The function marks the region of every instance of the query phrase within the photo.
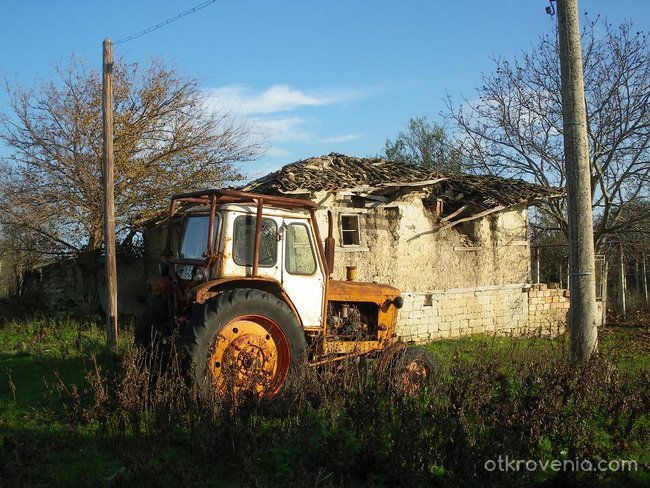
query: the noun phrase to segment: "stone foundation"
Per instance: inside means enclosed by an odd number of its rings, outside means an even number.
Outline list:
[[[436,290],[415,293],[403,292],[404,304],[398,316],[397,334],[406,341],[425,342],[437,339],[457,337],[480,333],[516,335],[537,335],[553,337],[565,332],[569,302],[568,290],[558,289],[550,289],[545,285],[511,284],[507,285]]]
[[[564,289],[556,288],[551,289],[545,284],[536,284],[531,286],[528,292],[529,302],[529,310],[528,314],[529,318],[528,328],[532,331],[538,330],[541,334],[554,336],[564,332],[566,330],[567,316],[570,304],[569,291]]]

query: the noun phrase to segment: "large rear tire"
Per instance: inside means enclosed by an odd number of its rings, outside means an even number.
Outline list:
[[[270,398],[278,395],[286,383],[293,369],[297,367],[302,359],[306,348],[305,336],[297,318],[287,304],[269,293],[254,289],[238,289],[223,293],[212,300],[198,307],[183,332],[182,341],[186,367],[191,378],[205,388],[212,389],[221,395],[231,394],[236,395],[245,391],[251,391],[262,397]]]
[[[157,293],[150,296],[141,314],[136,323],[134,333],[134,341],[136,345],[141,347],[149,351],[154,343],[162,342],[171,335],[170,326],[170,318],[168,302],[162,294]]]

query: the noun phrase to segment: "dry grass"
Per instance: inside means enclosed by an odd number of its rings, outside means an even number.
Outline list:
[[[441,486],[545,484],[643,485],[649,481],[650,383],[641,343],[633,346],[627,334],[647,335],[647,326],[603,333],[603,353],[581,367],[569,363],[563,341],[474,338],[436,344],[429,349],[439,356],[441,373],[435,385],[413,396],[394,389],[393,368],[396,358],[389,355],[370,361],[352,359],[318,368],[303,367],[296,370],[282,395],[267,401],[250,394],[226,399],[184,379],[179,356],[169,347],[152,355],[127,346],[118,356],[98,355],[84,329],[60,335],[50,323],[48,337],[41,339],[38,325],[24,349],[18,336],[4,343],[18,355],[1,391],[4,402],[20,401],[27,384],[19,375],[19,359],[54,368],[66,361],[78,369],[85,360],[85,379],[71,381],[68,373],[49,383],[49,400],[22,420],[0,422],[0,477],[5,485],[70,484],[164,486]],[[633,473],[486,472],[484,463],[501,455],[517,459],[637,459],[640,471]],[[636,356],[620,355],[626,343]],[[625,341],[612,341],[608,333]]]

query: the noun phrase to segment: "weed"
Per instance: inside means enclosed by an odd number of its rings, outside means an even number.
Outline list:
[[[437,380],[416,391],[395,389],[395,365],[399,364],[399,347],[375,360],[355,358],[314,368],[298,367],[280,397],[264,401],[254,395],[220,396],[205,385],[188,383],[171,340],[148,353],[126,345],[117,356],[106,354],[91,332],[73,323],[52,324],[32,323],[24,335],[5,325],[1,354],[11,351],[9,364],[4,370],[11,386],[5,392],[16,404],[29,386],[19,371],[42,372],[27,361],[42,361],[44,368],[61,368],[61,373],[48,379],[51,393],[41,408],[29,414],[32,430],[16,426],[22,421],[1,425],[0,476],[19,484],[51,481],[154,486],[164,485],[303,486],[397,486],[557,484],[586,483],[643,483],[648,480],[650,409],[646,352],[637,344],[628,344],[631,333],[645,335],[645,328],[602,333],[601,353],[582,366],[569,363],[566,340],[475,337],[432,344],[427,349],[439,360]],[[637,473],[618,473],[530,471],[504,472],[485,470],[486,462],[500,458],[545,460],[637,459],[641,471]],[[30,470],[43,461],[49,470],[41,479]],[[72,364],[84,377],[72,376],[66,367]],[[54,435],[37,433],[49,422]],[[81,465],[92,466],[94,475],[83,471]],[[70,460],[70,453],[76,451],[78,460]],[[63,469],[61,463],[71,463],[70,469]]]

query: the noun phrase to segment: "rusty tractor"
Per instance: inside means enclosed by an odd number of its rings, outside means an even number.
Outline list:
[[[387,285],[355,281],[351,272],[344,281],[332,280],[335,244],[331,212],[328,214],[328,236],[322,243],[317,223],[314,203],[299,199],[225,190],[209,190],[172,196],[167,227],[167,239],[160,265],[161,276],[153,284],[149,300],[136,325],[134,342],[145,349],[151,347],[153,338],[159,336],[167,337],[176,331],[191,379],[209,384],[221,394],[228,391],[251,390],[264,397],[274,397],[280,392],[301,360],[316,366],[353,357],[366,357],[397,344],[395,329],[398,310],[404,305],[399,290]],[[403,354],[404,381],[408,389],[413,382],[409,375],[429,379],[435,366],[424,356],[407,349],[408,354]]]

